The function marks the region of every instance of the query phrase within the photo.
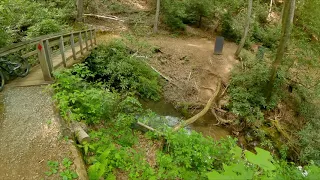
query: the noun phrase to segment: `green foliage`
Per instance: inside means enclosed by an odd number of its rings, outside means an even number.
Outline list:
[[[55,161],[49,161],[47,162],[47,166],[48,166],[50,170],[44,173],[48,176],[52,176],[50,175],[55,174],[58,172],[59,166],[59,162]]]
[[[50,170],[47,172],[44,173],[48,176],[54,175],[52,174],[57,174],[60,169],[61,173],[60,171],[60,178],[61,176],[62,180],[68,180],[77,179],[78,177],[77,173],[73,172],[75,171],[70,170],[70,168],[73,163],[69,158],[64,158],[62,162],[62,166],[64,167],[59,168],[59,162],[57,161],[48,161],[47,164]]]
[[[227,39],[231,40],[235,42],[239,42],[240,41],[242,36],[240,28],[235,28],[236,23],[239,23],[231,16],[233,15],[229,13],[225,13],[222,18],[222,35]],[[237,27],[239,27],[238,25]]]
[[[65,28],[64,24],[70,22],[75,16],[75,4],[73,0],[62,0],[44,1],[22,0],[2,0],[0,3],[0,15],[1,13],[0,22],[0,47],[7,45],[14,42],[18,42],[24,39],[28,34],[28,38],[49,33],[57,32]]]
[[[108,90],[103,88],[101,84],[95,84],[86,82],[85,77],[91,77],[92,75],[88,68],[82,64],[74,66],[74,69],[71,69],[60,72],[54,73],[57,81],[52,87],[56,90],[54,97],[58,101],[62,116],[67,119],[70,119],[79,121],[84,119],[88,123],[96,123],[102,120],[109,120],[112,116],[114,111],[116,111],[116,104],[119,103],[120,99],[119,95]]]
[[[108,130],[101,130],[97,132],[93,132],[89,135],[95,140],[92,142],[90,142],[89,149],[90,154],[94,155],[86,158],[90,166],[88,170],[89,179],[96,180],[102,177],[107,178],[114,179],[115,175],[113,173],[116,168],[123,170],[128,172],[128,176],[132,179],[137,179],[135,178],[144,179],[148,179],[154,177],[154,170],[148,164],[144,159],[141,153],[134,150],[135,149],[119,146],[121,147],[116,147],[112,142],[112,133],[108,132]],[[125,124],[124,127],[128,127]]]
[[[269,152],[259,148],[255,148],[257,154],[247,151],[242,152],[241,148],[236,147],[230,151],[233,155],[233,159],[229,165],[225,164],[223,166],[223,171],[215,170],[207,174],[209,180],[232,179],[245,179],[249,180],[254,179],[272,179],[276,180],[281,179],[312,179],[316,177],[315,174],[318,173],[320,168],[311,164],[305,167],[305,170],[297,168],[293,163],[289,164],[284,161],[275,161]]]
[[[276,86],[277,92],[275,92],[271,102],[267,105],[264,95],[265,91],[264,90],[269,79],[269,67],[268,63],[264,60],[260,61],[256,60],[254,56],[247,52],[243,51],[240,55],[243,61],[243,67],[239,66],[233,71],[230,85],[229,92],[231,97],[231,101],[229,105],[231,111],[240,117],[245,119],[249,123],[253,123],[256,121],[260,121],[264,119],[263,114],[261,111],[262,108],[272,108],[276,105],[280,95],[281,87],[285,78],[284,72],[280,71],[277,76]]]
[[[28,33],[27,31],[29,37],[35,37],[48,34],[60,32],[61,30],[60,24],[56,21],[52,19],[45,19],[40,22],[35,24],[28,29]]]
[[[264,26],[264,27],[257,23],[254,23],[252,29],[252,35],[251,39],[252,41],[262,43],[263,46],[272,49],[276,49],[277,45],[280,38],[281,30],[281,26],[277,25],[269,26]]]
[[[183,23],[183,19],[187,16],[185,10],[186,12],[186,9],[184,1],[176,1],[164,0],[163,2],[162,0],[163,6],[162,6],[164,13],[164,20],[167,25],[174,30],[184,30],[185,28],[185,24]]]
[[[132,55],[130,49],[128,49],[124,42],[119,40],[115,40],[108,45],[101,45],[95,50],[91,54],[86,60],[88,64],[90,71],[95,73],[94,79],[104,82],[107,86],[109,88],[113,90],[117,90],[121,92],[128,91],[135,93],[141,96],[140,97],[148,99],[157,100],[160,98],[160,86],[158,83],[158,75],[149,67],[144,62]]]
[[[202,17],[208,17],[212,12],[214,8],[213,3],[213,1],[209,0],[204,0],[200,1],[194,0],[188,0],[176,1],[164,0],[163,3],[164,19],[166,24],[173,30],[184,30],[185,28],[185,24],[199,24],[199,26],[201,22],[200,22]]]
[[[212,139],[203,137],[200,133],[192,132],[190,135],[183,131],[180,131],[176,133],[171,133],[169,132],[166,136],[167,143],[167,147],[166,151],[170,154],[173,159],[174,163],[184,168],[190,172],[194,171],[194,174],[203,176],[203,172],[204,173],[213,168],[220,168],[223,162],[231,158],[228,153],[230,148],[235,147],[235,140],[231,139],[222,140],[218,142],[213,141]]]

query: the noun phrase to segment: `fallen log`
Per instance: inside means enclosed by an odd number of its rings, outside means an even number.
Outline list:
[[[124,20],[122,20],[115,16],[106,16],[91,14],[84,14],[84,16],[86,16],[98,18],[106,19],[118,21],[124,22]]]
[[[174,127],[173,131],[177,131],[182,128],[188,125],[193,123],[206,114],[212,105],[214,101],[215,101],[219,94],[221,89],[221,79],[218,84],[217,90],[216,91],[213,95],[209,100],[203,110],[194,116]]]
[[[74,124],[73,122],[73,131],[77,140],[80,144],[83,144],[84,142],[88,142],[90,141],[90,137],[86,132],[81,126],[79,123],[75,122]]]

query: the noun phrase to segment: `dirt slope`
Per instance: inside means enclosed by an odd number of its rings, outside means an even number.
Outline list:
[[[211,96],[216,87],[219,76],[225,83],[229,81],[231,69],[239,62],[232,56],[236,50],[237,46],[235,43],[225,42],[223,53],[222,55],[213,55],[214,43],[215,39],[200,38],[182,38],[160,37],[148,38],[149,43],[160,47],[161,52],[154,58],[150,62],[154,67],[167,76],[173,79],[177,84],[179,88],[171,84],[167,85],[164,90],[166,99],[173,102],[183,102],[206,103]]]

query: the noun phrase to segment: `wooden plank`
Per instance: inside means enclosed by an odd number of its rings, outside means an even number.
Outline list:
[[[86,30],[84,36],[85,34],[85,38],[86,50],[89,51],[88,40],[88,35]]]
[[[77,59],[75,49],[74,39],[74,35],[72,33],[70,37],[72,51],[73,55],[73,59],[76,60]]]
[[[34,55],[38,53],[38,51],[36,50],[29,52],[21,56],[24,58],[27,58]]]
[[[51,73],[50,72],[49,67],[47,63],[46,56],[45,54],[43,41],[40,41],[38,45],[37,44],[38,56],[40,63],[40,64],[42,71],[43,76],[45,81],[51,81],[52,79]]]
[[[89,33],[90,39],[90,43],[92,49],[93,46],[93,39],[92,30],[90,30],[90,35]]]
[[[47,62],[49,69],[50,73],[54,72],[53,71],[51,56],[51,48],[48,46],[50,46],[48,38],[47,40],[43,41],[44,45],[44,49],[46,57]]]
[[[81,31],[79,34],[79,38],[80,50],[82,56],[84,54],[83,49],[82,35]]]
[[[59,44],[60,52],[62,59],[62,61],[65,68],[67,64],[66,63],[65,52],[64,43],[63,36],[61,36],[60,39]]]

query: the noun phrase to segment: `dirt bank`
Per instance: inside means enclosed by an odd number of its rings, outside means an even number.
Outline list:
[[[231,70],[238,62],[233,55],[236,50],[237,46],[235,43],[225,42],[223,53],[222,55],[214,55],[213,52],[215,39],[200,38],[179,38],[163,37],[161,36],[147,39],[148,42],[156,46],[160,47],[161,52],[149,61],[151,64],[162,73],[171,78],[177,85],[169,84],[165,86],[164,93],[166,99],[172,102],[204,103],[206,103],[211,96],[216,87],[219,77],[226,85],[229,80]]]

